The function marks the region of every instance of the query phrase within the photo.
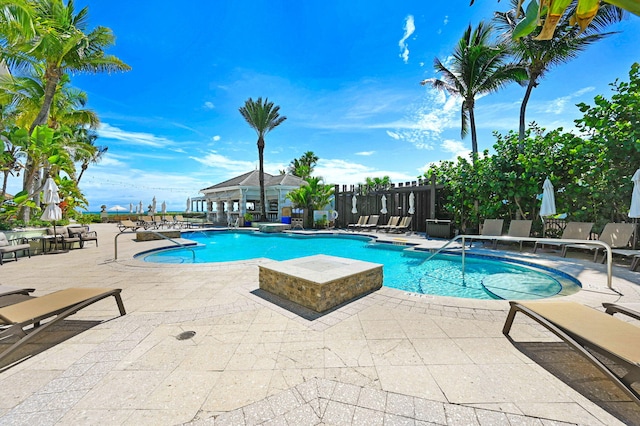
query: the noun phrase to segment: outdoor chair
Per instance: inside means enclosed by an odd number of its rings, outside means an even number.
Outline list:
[[[98,246],[98,240],[97,231],[90,231],[87,226],[72,226],[68,226],[68,231],[70,235],[76,236],[80,238],[80,246],[82,249],[87,241],[95,241],[97,248]]]
[[[69,288],[64,290],[33,298],[0,308],[0,342],[11,336],[18,336],[19,340],[0,353],[0,361],[16,350],[24,345],[41,332],[47,329],[54,324],[90,305],[113,295],[115,299],[121,316],[126,314],[120,293],[122,289],[94,288]],[[43,323],[44,319],[49,321]]]
[[[521,312],[542,325],[577,351],[616,384],[636,403],[640,405],[640,394],[632,388],[633,384],[640,381],[640,327],[597,310],[574,302],[549,302],[545,301],[525,302],[518,302],[510,301],[511,307],[503,329],[503,334],[513,342],[509,335],[516,313]],[[612,366],[602,361],[590,352],[594,351],[617,364]],[[617,375],[612,367],[618,372],[622,366],[626,372],[621,377]],[[626,313],[623,309],[616,312]]]
[[[6,234],[0,232],[0,265],[3,265],[4,254],[13,254],[15,261],[17,262],[18,258],[17,254],[21,250],[24,257],[25,252],[30,259],[30,244],[28,243],[28,239],[24,238],[10,239],[7,238]]]
[[[357,229],[367,230],[371,229],[375,229],[377,227],[379,219],[379,215],[371,215],[366,223],[359,226]]]
[[[400,216],[391,216],[389,219],[387,224],[378,226],[378,229],[383,230],[387,232],[389,232],[390,228],[394,227],[398,224],[400,220]]]
[[[140,226],[142,226],[145,230],[150,229],[157,229],[157,225],[152,216],[147,215],[145,216],[141,216],[138,222]]]
[[[482,227],[480,235],[486,237],[497,236],[501,236],[503,227],[504,219],[485,219]],[[474,240],[470,237],[469,244],[470,248]],[[483,244],[487,240],[483,240]]]
[[[130,220],[123,220],[118,223],[118,228],[121,233],[128,230],[135,231],[141,227],[141,226],[137,224]]]
[[[360,216],[357,223],[352,224],[348,224],[348,228],[355,229],[364,224],[367,223],[369,216]]]
[[[404,231],[408,231],[412,220],[412,216],[406,216],[401,219],[399,223],[395,226],[390,228],[389,232],[392,232],[399,233]]]
[[[182,215],[175,215],[173,219],[173,224],[172,226],[179,228],[186,228],[188,227],[188,223],[184,218]]]
[[[590,222],[569,222],[564,229],[560,238],[561,239],[588,240],[594,223]],[[547,241],[543,242],[535,242],[533,252],[535,253],[537,250],[539,244],[544,246],[548,245],[553,246],[563,246],[567,243],[554,242],[550,242]]]
[[[608,223],[605,226],[598,239],[598,240],[607,244],[613,249],[616,248],[627,248],[635,228],[635,223]],[[567,244],[562,247],[562,257],[566,257],[568,248],[585,249],[594,251],[594,262],[597,261],[597,257],[602,247],[596,247],[592,245],[584,244]]]
[[[512,220],[509,225],[509,229],[506,237],[512,237],[509,239],[502,242],[515,242],[519,243],[520,251],[522,251],[523,241],[517,238],[526,238],[530,236],[531,229],[532,225],[532,220]],[[493,248],[496,249],[499,241],[497,238],[493,242]]]
[[[75,243],[79,243],[78,244],[81,249],[83,245],[80,236],[74,234],[70,234],[68,226],[55,226],[55,238],[51,238],[49,242],[50,245],[58,243],[62,245],[62,249],[66,249],[71,249]],[[54,228],[47,228],[47,234],[54,236]]]
[[[11,305],[31,298],[30,293],[36,290],[33,288],[25,288],[15,287],[0,285],[0,307]]]

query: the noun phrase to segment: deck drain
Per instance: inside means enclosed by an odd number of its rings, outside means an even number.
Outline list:
[[[176,336],[176,339],[179,340],[186,340],[190,339],[195,336],[196,332],[194,331],[185,331]]]

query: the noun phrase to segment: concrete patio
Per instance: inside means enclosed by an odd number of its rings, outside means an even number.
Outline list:
[[[163,241],[136,242],[132,233],[118,238],[118,260],[114,262],[114,238],[118,231],[115,224],[90,225],[99,235],[99,248],[92,243],[64,254],[36,256],[2,265],[0,284],[37,288],[35,296],[72,286],[121,288],[127,315],[120,317],[112,299],[96,303],[63,321],[11,358],[16,362],[0,369],[0,425],[139,425],[143,424],[288,425],[398,424],[481,425],[523,424],[530,425],[574,424],[587,425],[640,424],[640,408],[602,374],[545,329],[518,315],[511,332],[515,345],[501,334],[508,308],[507,301],[484,301],[418,295],[385,287],[323,315],[277,299],[258,289],[258,265],[270,262],[267,258],[249,262],[189,265],[144,263],[133,259],[135,253],[168,244]],[[614,266],[613,291],[606,287],[605,268],[578,255],[568,260],[546,253],[509,252],[570,273],[581,281],[585,289],[566,298],[601,309],[601,302],[640,301],[640,275],[623,266]],[[426,240],[404,235],[388,235],[389,240]]]

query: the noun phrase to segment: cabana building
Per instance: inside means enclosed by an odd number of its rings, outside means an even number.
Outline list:
[[[259,171],[255,170],[198,191],[204,196],[191,198],[192,211],[206,211],[208,221],[217,224],[225,224],[233,223],[247,212],[254,215],[257,220],[260,214],[260,194]],[[289,192],[297,189],[306,183],[303,179],[292,175],[286,174],[274,176],[264,172],[265,196],[267,221],[274,222],[281,222],[282,207],[291,207],[291,202],[285,198]]]

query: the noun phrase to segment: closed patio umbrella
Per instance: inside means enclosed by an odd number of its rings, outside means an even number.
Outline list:
[[[47,205],[41,216],[41,220],[46,221],[51,221],[53,225],[53,230],[55,247],[55,251],[49,253],[58,253],[57,237],[56,226],[55,222],[62,219],[62,211],[58,204],[60,200],[58,192],[58,188],[53,179],[50,176],[45,182],[43,189],[43,198],[46,205]]]
[[[411,192],[409,196],[409,206],[408,213],[410,214],[414,214],[415,212],[415,196],[413,192]]]
[[[352,198],[352,211],[351,209],[352,214],[356,214],[358,213],[357,206],[357,196],[354,194]]]
[[[143,204],[141,200],[139,203],[138,209],[138,213],[141,215],[142,215],[144,211],[143,208]]]
[[[185,213],[190,213],[191,211],[191,198],[189,197],[188,196],[187,200]]]
[[[640,218],[640,169],[637,169],[632,178],[633,183],[633,187],[631,200],[631,204],[628,216],[631,218]]]
[[[133,203],[130,203],[129,208],[129,213],[132,214],[133,212],[134,206],[133,208]]]
[[[388,213],[387,206],[387,200],[385,195],[382,195],[381,199],[382,207],[380,211],[382,214],[386,214]]]
[[[156,197],[154,196],[152,200],[151,209],[150,214],[155,214],[156,212]]]
[[[551,216],[556,214],[556,209],[554,192],[554,188],[550,180],[547,177],[544,182],[543,187],[542,204],[540,210],[540,215],[543,219],[546,216]]]
[[[161,205],[161,211],[164,216],[166,213],[166,207],[167,209],[166,203],[164,200],[163,203]]]

